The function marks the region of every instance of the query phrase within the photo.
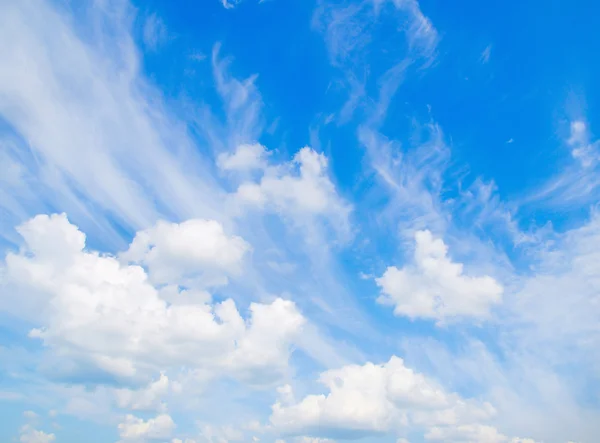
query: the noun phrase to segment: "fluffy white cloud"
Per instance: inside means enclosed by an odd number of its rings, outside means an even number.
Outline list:
[[[38,413],[37,415],[34,411],[28,410],[27,410],[23,412],[23,416],[28,419],[32,420],[38,418]]]
[[[335,440],[324,438],[319,438],[303,436],[301,437],[292,438],[291,443],[335,443]],[[279,439],[274,442],[277,443],[286,443],[286,440]]]
[[[41,340],[51,351],[52,358],[46,364],[61,377],[68,377],[93,374],[101,380],[148,380],[160,371],[184,367],[194,370],[201,370],[208,376],[227,375],[258,383],[271,382],[286,370],[291,344],[306,321],[292,301],[277,299],[268,304],[252,303],[249,308],[249,317],[244,319],[231,299],[215,304],[198,303],[170,304],[160,298],[160,293],[149,281],[148,276],[141,267],[123,264],[113,256],[85,250],[85,235],[67,220],[65,215],[39,215],[17,228],[25,242],[20,252],[6,256],[6,275],[14,288],[22,294],[21,298],[34,297],[36,314],[32,314],[32,320],[40,326],[30,331],[30,336]],[[156,402],[156,392],[164,389],[168,381],[164,377],[146,393],[121,395],[124,403],[141,407]],[[209,258],[205,253],[196,253],[192,244],[186,250],[191,257],[202,257],[195,262],[199,265]],[[230,256],[225,253],[225,259],[217,258],[223,263],[231,263]],[[149,251],[163,251],[164,242]],[[160,253],[155,261],[150,261],[152,267],[159,266]],[[166,253],[168,266],[173,263],[172,256]],[[217,255],[224,252],[215,250]]]
[[[132,415],[127,415],[124,422],[118,425],[119,436],[122,442],[136,442],[143,443],[147,441],[165,441],[171,436],[176,426],[174,422],[170,416],[166,414],[162,414],[145,421]]]
[[[227,171],[249,171],[257,169],[262,169],[266,167],[266,158],[268,155],[266,148],[260,144],[257,143],[253,144],[243,144],[238,146],[234,153],[223,153],[218,156],[217,160],[217,164],[220,169]]]
[[[333,183],[327,174],[328,160],[324,155],[315,151],[308,147],[304,147],[294,155],[292,162],[278,167],[271,167],[266,169],[264,175],[258,183],[246,182],[239,186],[236,195],[236,200],[244,204],[269,208],[286,215],[298,216],[311,215],[324,215],[338,222],[337,227],[342,229],[347,228],[347,220],[350,210],[350,206],[340,198]]]
[[[394,313],[399,316],[434,319],[440,322],[457,317],[467,317],[484,318],[488,316],[491,306],[501,302],[503,287],[490,276],[474,277],[463,274],[463,264],[452,262],[447,255],[448,249],[441,239],[435,239],[430,231],[419,231],[415,234],[416,246],[413,263],[401,269],[391,266],[376,281],[383,294],[377,299],[380,303],[394,306]]]
[[[49,434],[42,431],[37,430],[28,425],[22,427],[19,440],[22,443],[50,443],[55,442],[56,438],[54,434]]]
[[[425,436],[426,440],[437,441],[452,443],[536,443],[534,440],[525,438],[509,438],[502,434],[494,427],[485,425],[476,424],[474,425],[462,425],[455,427],[441,428],[437,427],[432,428]]]
[[[570,123],[570,136],[567,142],[572,149],[571,151],[573,158],[578,159],[584,168],[588,168],[596,164],[600,156],[600,141],[591,142],[588,126],[584,121],[577,120]]]
[[[240,442],[245,440],[244,434],[240,430],[230,426],[214,426],[206,424],[200,426],[200,442],[211,443],[219,443]]]
[[[214,220],[193,219],[178,224],[159,221],[154,227],[138,232],[128,250],[120,256],[123,260],[144,265],[148,270],[149,276],[153,282],[158,284],[177,283],[196,277],[207,283],[214,283],[220,281],[219,277],[239,271],[242,259],[250,249],[250,245],[241,238],[236,236],[227,236],[222,225]]]
[[[161,374],[159,380],[151,383],[146,387],[138,390],[124,389],[116,389],[115,394],[117,405],[121,408],[125,408],[135,410],[149,410],[164,409],[165,407],[161,400],[168,394],[170,382],[168,378],[165,374]]]
[[[435,426],[445,429],[467,424],[475,424],[488,419],[494,414],[494,409],[490,404],[464,399],[456,394],[446,392],[434,382],[406,367],[402,359],[394,356],[385,364],[348,365],[339,369],[327,371],[321,374],[320,381],[330,391],[325,395],[309,395],[298,402],[289,402],[289,396],[273,405],[270,420],[272,426],[280,433],[290,435],[308,435],[320,437],[334,437],[355,438],[372,434],[396,432],[409,427],[426,429]]]

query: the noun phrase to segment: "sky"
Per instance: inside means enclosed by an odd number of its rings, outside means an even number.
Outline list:
[[[600,434],[600,195],[600,62],[600,42],[595,33],[598,5],[588,0],[501,2],[421,0],[0,0],[0,418],[0,441],[27,443],[217,443],[240,442],[293,443],[369,442],[378,443],[594,443]]]

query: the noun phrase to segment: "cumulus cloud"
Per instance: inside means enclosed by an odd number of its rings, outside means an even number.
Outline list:
[[[297,152],[290,163],[278,166],[267,168],[259,182],[246,182],[240,185],[235,195],[236,200],[242,204],[256,207],[269,208],[284,215],[293,217],[324,216],[331,220],[335,227],[344,230],[348,229],[348,218],[351,208],[338,194],[334,185],[328,175],[328,160],[326,156],[308,147],[304,147]]]
[[[36,296],[36,310],[43,314],[32,317],[38,325],[29,335],[43,342],[53,357],[48,363],[61,377],[74,377],[81,373],[94,374],[102,380],[124,381],[147,380],[157,372],[170,368],[185,367],[202,370],[213,376],[228,375],[256,383],[271,382],[286,371],[291,344],[305,322],[293,302],[278,299],[268,304],[251,303],[248,318],[244,320],[231,298],[215,304],[197,303],[174,305],[164,301],[142,267],[123,264],[113,256],[85,250],[85,235],[67,220],[65,215],[39,215],[17,228],[25,241],[21,252],[6,256],[6,272],[10,281],[25,297]],[[123,397],[124,403],[141,406],[156,401],[151,393]],[[163,390],[168,381],[164,378],[150,389]]]
[[[266,148],[260,144],[256,143],[254,144],[245,144],[239,145],[233,153],[221,153],[217,158],[217,164],[219,168],[225,171],[249,171],[258,169],[262,169],[266,167],[266,158],[268,155]]]
[[[570,135],[567,141],[568,144],[572,149],[571,153],[573,157],[579,161],[584,168],[588,168],[595,165],[597,163],[600,156],[600,141],[591,142],[588,126],[584,121],[578,120],[570,122]]]
[[[137,233],[127,251],[120,256],[123,260],[133,263],[144,265],[148,270],[149,277],[155,284],[180,284],[193,277],[197,277],[207,283],[220,282],[226,275],[238,272],[244,255],[251,249],[249,244],[238,236],[228,236],[219,222],[212,220],[193,219],[178,224],[160,221],[153,227]]]
[[[426,429],[435,426],[445,429],[467,424],[475,424],[493,417],[494,409],[490,404],[461,398],[459,395],[447,392],[433,381],[405,366],[403,360],[394,356],[385,364],[350,365],[322,373],[319,380],[327,389],[328,394],[308,395],[299,402],[279,401],[273,405],[270,423],[279,433],[291,435],[309,435],[317,437],[353,438],[399,431],[409,428]]]
[[[215,426],[207,424],[200,425],[200,441],[208,443],[223,443],[247,441],[244,436],[243,432],[231,426]]]
[[[448,248],[441,239],[437,239],[428,231],[418,231],[415,235],[416,246],[412,263],[400,269],[394,266],[388,267],[382,276],[376,279],[377,285],[381,288],[382,294],[378,299],[380,303],[394,306],[394,313],[399,316],[406,316],[412,319],[417,318],[435,319],[440,323],[453,318],[462,317],[484,318],[488,316],[491,307],[502,300],[503,287],[490,276],[476,277],[465,275],[462,264],[452,262],[448,255]]]
[[[125,422],[118,424],[118,429],[121,442],[142,443],[149,441],[165,441],[171,436],[176,426],[174,422],[170,416],[166,414],[159,415],[146,421],[129,414],[125,418]]]
[[[534,440],[526,438],[509,438],[502,434],[495,428],[491,426],[477,424],[475,425],[463,425],[452,428],[443,428],[435,427],[428,431],[425,436],[425,440],[440,441],[451,443],[479,443],[483,442],[488,443],[536,443]]]
[[[53,443],[56,439],[55,435],[50,433],[46,433],[35,429],[29,425],[27,425],[23,427],[22,426],[19,439],[20,443]]]
[[[120,408],[136,410],[150,410],[165,409],[166,405],[161,400],[168,394],[170,387],[170,383],[168,378],[165,374],[161,374],[158,380],[149,384],[147,387],[138,390],[124,389],[117,389],[115,392],[117,403]]]

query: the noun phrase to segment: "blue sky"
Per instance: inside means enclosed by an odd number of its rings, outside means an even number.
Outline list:
[[[377,442],[592,443],[600,433],[599,401],[600,185],[599,105],[596,84],[600,43],[594,32],[596,6],[590,2],[538,1],[489,4],[474,1],[400,0],[330,1],[270,0],[135,1],[131,0],[0,0],[0,389],[1,441],[26,443],[260,442],[275,443]]]

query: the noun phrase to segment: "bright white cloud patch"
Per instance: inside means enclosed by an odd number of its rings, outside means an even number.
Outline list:
[[[51,443],[56,441],[55,435],[50,433],[46,433],[35,429],[29,425],[27,425],[23,427],[22,426],[19,441],[21,443]]]
[[[171,436],[175,428],[175,424],[170,416],[165,413],[154,418],[149,419],[145,421],[132,415],[127,415],[124,422],[118,425],[118,429],[121,442],[142,443],[149,441],[159,441],[163,442]]]
[[[362,366],[351,365],[322,373],[319,380],[327,389],[328,393],[324,395],[309,395],[298,402],[290,401],[288,395],[273,405],[270,420],[272,426],[280,433],[292,435],[309,435],[317,437],[330,437],[355,438],[383,433],[398,433],[411,429],[426,431],[433,428],[450,433],[464,425],[477,426],[491,418],[496,410],[489,404],[462,398],[456,394],[447,392],[430,379],[406,367],[402,359],[394,356],[387,363],[380,365],[369,363]]]
[[[399,316],[406,316],[410,318],[421,318],[434,319],[440,322],[458,317],[484,318],[488,316],[490,308],[501,301],[503,289],[499,283],[489,276],[477,277],[468,276],[463,273],[463,264],[455,263],[447,256],[448,248],[441,239],[435,239],[430,231],[418,231],[415,235],[416,245],[413,262],[401,269],[391,266],[376,281],[382,292],[378,302],[394,306],[394,313]]]
[[[285,215],[296,217],[323,215],[335,221],[338,228],[343,229],[347,228],[347,220],[350,210],[350,206],[340,198],[334,185],[328,175],[328,161],[324,154],[319,153],[308,147],[304,147],[294,155],[292,162],[276,167],[267,168],[259,183],[248,182],[241,184],[237,191],[236,199],[243,204],[272,209]]]
[[[120,381],[147,380],[154,374],[165,369],[184,367],[202,371],[209,376],[227,375],[258,383],[271,382],[286,370],[291,344],[305,321],[292,302],[278,299],[268,304],[252,303],[249,308],[249,317],[244,320],[231,299],[216,304],[194,303],[171,305],[164,301],[141,267],[121,264],[115,257],[85,250],[85,236],[62,215],[40,215],[17,228],[24,239],[24,245],[19,254],[9,254],[6,259],[6,271],[10,281],[25,299],[33,297],[37,302],[32,317],[39,326],[30,332],[30,336],[42,340],[54,357],[47,363],[57,375],[68,378],[83,373]],[[155,401],[152,393],[122,398],[125,403],[142,407]],[[193,244],[184,250],[196,258]],[[164,389],[164,379],[150,389]],[[200,253],[199,267],[206,257]],[[228,255],[224,263],[231,263]]]
[[[237,147],[234,153],[223,153],[218,156],[217,160],[217,164],[220,169],[227,171],[247,171],[266,168],[266,158],[268,155],[267,149],[262,145],[257,143],[255,144],[243,144]]]
[[[116,389],[115,394],[119,408],[137,410],[148,410],[165,409],[166,405],[161,400],[169,393],[170,383],[168,377],[162,373],[159,379],[146,387],[138,390],[124,389]]]
[[[580,161],[581,165],[585,168],[589,168],[597,163],[600,156],[600,141],[591,142],[590,137],[589,130],[585,122],[578,120],[571,122],[570,128],[570,136],[567,142],[572,149],[571,153],[574,158]]]
[[[425,436],[426,440],[451,443],[536,443],[534,440],[526,438],[509,438],[502,434],[495,428],[491,426],[481,425],[462,425],[452,428],[445,428],[433,427]]]
[[[161,284],[175,283],[179,284],[195,277],[208,284],[222,282],[222,278],[239,270],[244,255],[251,249],[249,244],[239,237],[226,235],[222,225],[216,221],[197,219],[178,223],[168,223],[160,221],[153,227],[137,233],[129,248],[121,257],[125,261],[147,266],[149,277],[154,283]]]

